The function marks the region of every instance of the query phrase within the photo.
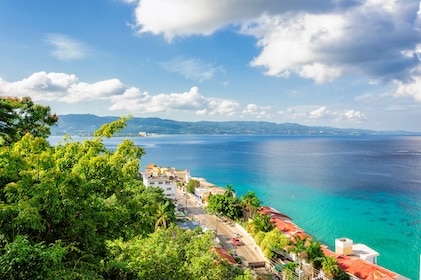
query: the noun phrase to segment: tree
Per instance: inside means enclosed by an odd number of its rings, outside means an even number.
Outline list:
[[[270,216],[266,214],[262,214],[258,213],[253,216],[253,220],[252,222],[254,225],[254,230],[257,232],[261,231],[266,232],[268,232],[274,229],[274,225],[273,224],[270,220]]]
[[[37,137],[47,138],[50,134],[50,127],[58,121],[58,117],[56,114],[52,114],[50,107],[36,104],[32,101],[30,97],[23,97],[22,99],[14,97],[0,97],[0,145],[4,144],[9,145],[17,141],[28,132]]]
[[[174,209],[174,204],[172,204],[169,200],[164,203],[159,204],[157,214],[157,219],[155,225],[155,232],[159,227],[167,228],[170,224],[172,222],[175,220]]]
[[[331,277],[329,278],[334,278],[334,276],[338,273],[340,268],[339,267],[337,262],[335,258],[331,256],[325,256],[322,261],[322,268],[326,276]]]
[[[200,187],[200,182],[198,181],[199,180],[191,179],[188,183],[186,187],[187,191],[192,194],[196,193],[195,192],[195,189],[199,187]]]
[[[113,241],[108,244],[111,259],[107,266],[114,267],[120,267],[124,271],[129,271],[137,276],[137,279],[164,279],[173,280],[184,279],[188,280],[199,279],[213,279],[217,280],[221,279],[236,279],[237,276],[248,276],[243,270],[234,267],[218,255],[212,250],[214,235],[210,232],[184,231],[175,226],[171,226],[167,229],[159,229],[155,232],[145,239],[132,239],[125,242],[120,240]],[[238,278],[250,280],[253,278]]]
[[[306,248],[307,259],[314,268],[318,269],[322,266],[321,265],[324,255],[323,250],[322,250],[320,241],[315,241],[310,239],[309,242],[308,246]]]
[[[61,239],[60,247],[65,250],[60,269],[70,278],[90,275],[97,279],[102,272],[103,260],[107,255],[106,242],[119,238],[126,240],[136,236],[143,237],[153,232],[158,218],[159,205],[165,204],[167,200],[160,189],[143,187],[139,173],[140,159],[145,151],[128,140],[122,141],[115,151],[108,151],[102,141],[102,137],[109,137],[124,126],[126,118],[106,125],[98,130],[95,137],[81,142],[74,142],[67,138],[52,148],[46,139],[28,134],[9,146],[0,146],[0,234],[4,239],[4,248],[9,247],[21,236],[25,236],[26,243],[20,243],[27,251],[44,250],[43,244],[55,244]],[[37,271],[28,263],[22,262],[20,266],[21,271],[30,269],[36,274],[44,275],[41,265]],[[13,263],[13,256],[2,251],[3,263]],[[7,270],[0,277],[7,280],[12,277],[11,270]]]
[[[220,214],[228,217],[235,220],[241,217],[242,213],[242,208],[239,199],[236,197],[229,195],[230,192],[225,191],[224,194],[217,194],[210,196],[207,207],[207,211],[214,214]]]
[[[276,228],[266,233],[264,238],[263,239],[260,244],[260,247],[267,258],[271,259],[273,257],[274,253],[271,248],[281,248],[288,244],[289,241],[287,237],[277,229]]]
[[[292,280],[297,278],[295,275],[295,271],[298,266],[298,264],[294,262],[288,262],[290,263],[286,263],[284,267],[282,272],[283,276],[283,279],[288,280]]]
[[[247,219],[251,217],[257,209],[261,207],[261,202],[259,198],[257,197],[253,191],[248,191],[246,194],[241,197],[240,202],[240,203],[243,208],[245,213],[244,216]]]

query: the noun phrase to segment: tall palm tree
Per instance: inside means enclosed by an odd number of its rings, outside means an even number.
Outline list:
[[[224,194],[227,197],[233,197],[235,196],[235,192],[232,185],[230,184],[226,186]]]
[[[321,247],[321,243],[319,241],[309,240],[309,243],[306,249],[307,257],[308,260],[313,267],[318,269],[321,267],[321,263],[324,256],[325,256]]]
[[[243,208],[244,212],[244,216],[246,220],[251,217],[252,217],[253,213],[260,207],[261,207],[261,202],[258,197],[257,197],[253,191],[248,191],[247,194],[246,194],[242,196],[240,201],[241,205]]]
[[[322,261],[322,268],[326,276],[333,278],[339,273],[340,269],[337,262],[335,258],[331,256],[325,256]]]
[[[267,232],[271,231],[274,227],[274,226],[270,220],[270,216],[269,215],[257,214],[255,216],[254,214],[253,220],[254,228],[256,232],[262,231],[263,232]]]
[[[157,214],[157,219],[155,225],[155,232],[159,227],[167,228],[172,221],[174,221],[175,217],[170,201],[166,201],[165,203],[162,203],[158,205]]]

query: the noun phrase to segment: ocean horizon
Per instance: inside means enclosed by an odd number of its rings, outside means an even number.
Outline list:
[[[363,243],[380,253],[378,264],[411,279],[419,279],[421,244],[421,136],[328,136],[321,137],[279,136],[197,135],[159,135],[148,137],[128,137],[139,146],[145,149],[146,153],[141,159],[142,169],[149,163],[181,169],[189,169],[192,176],[204,178],[208,181],[222,187],[231,185],[239,196],[250,190],[254,191],[264,205],[272,207],[292,218],[295,223],[314,238],[334,250],[334,242],[336,238],[347,237],[355,243]],[[104,140],[107,147],[113,150],[124,138],[116,137]],[[49,139],[53,145],[62,138],[55,136]]]

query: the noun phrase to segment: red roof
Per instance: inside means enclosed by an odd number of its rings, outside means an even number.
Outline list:
[[[224,258],[230,262],[232,264],[236,264],[236,262],[235,260],[229,253],[225,248],[219,247],[214,247],[215,251],[223,258]]]
[[[379,280],[377,279],[387,280],[398,279],[398,274],[382,267],[359,258],[360,257],[353,256],[341,255],[334,252],[326,248],[321,248],[326,256],[331,256],[335,257],[338,263],[339,267],[348,273],[357,277],[363,280]]]

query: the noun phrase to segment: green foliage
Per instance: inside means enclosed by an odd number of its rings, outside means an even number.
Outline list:
[[[313,266],[314,267],[318,269],[322,266],[321,265],[324,255],[323,251],[321,247],[321,243],[319,241],[309,240],[309,243],[306,249],[307,257],[308,260]]]
[[[242,215],[242,208],[240,204],[240,200],[234,196],[234,192],[231,186],[227,186],[226,191],[222,194],[215,194],[209,197],[207,208],[206,208],[208,212],[216,214],[225,216],[235,220],[239,219]]]
[[[166,279],[170,280],[187,279],[185,280],[194,279],[236,279],[236,277],[245,275],[242,270],[234,268],[227,261],[223,259],[212,250],[214,235],[209,232],[203,233],[189,230],[184,231],[177,227],[172,226],[167,229],[159,229],[155,232],[145,239],[134,238],[125,242],[121,240],[112,241],[107,244],[110,252],[110,260],[107,264],[107,268],[120,268],[125,274],[129,271],[131,275],[135,274],[138,279]],[[238,278],[241,279],[251,279],[249,278]]]
[[[125,240],[138,236],[146,236],[153,232],[160,215],[160,205],[166,205],[167,211],[172,209],[160,188],[144,188],[139,176],[140,158],[144,153],[143,149],[124,139],[114,152],[107,151],[101,140],[102,136],[109,136],[108,132],[123,125],[119,122],[110,124],[111,128],[103,127],[103,133],[97,133],[97,138],[80,142],[72,142],[69,138],[52,148],[46,139],[26,134],[18,141],[9,146],[0,146],[0,234],[4,237],[6,244],[14,244],[20,236],[25,236],[29,250],[44,250],[43,244],[55,244],[61,239],[60,247],[66,248],[63,259],[63,269],[74,278],[91,276],[95,278],[102,273],[102,260],[107,256],[106,241],[120,238]],[[22,261],[19,268],[44,275],[41,266],[37,269]],[[12,263],[14,255],[2,253],[3,262]],[[167,216],[164,225],[171,221],[171,216]],[[46,265],[53,267],[45,258]],[[14,275],[5,275],[6,280]]]
[[[274,253],[272,250],[273,247],[280,248],[282,248],[288,244],[289,242],[288,238],[277,229],[273,229],[273,230],[265,234],[265,235],[260,244],[260,247],[267,258],[271,259],[273,257]]]
[[[187,183],[187,184],[186,188],[189,193],[193,194],[195,193],[195,189],[199,187],[200,187],[200,182],[198,180],[192,179]]]
[[[260,245],[264,238],[265,238],[266,232],[261,231],[257,233],[254,236],[254,240],[256,244],[260,247]]]
[[[261,207],[261,202],[260,200],[253,191],[248,191],[247,193],[240,198],[240,203],[243,208],[244,212],[244,217],[247,219],[253,216],[253,215],[256,211],[258,209]]]
[[[254,230],[257,232],[261,231],[266,232],[268,232],[274,229],[274,226],[270,220],[270,216],[265,214],[256,213],[253,217],[253,221],[252,222],[254,225]]]
[[[19,140],[23,136],[28,133],[38,137],[47,138],[50,134],[50,127],[56,123],[58,119],[57,115],[51,113],[50,107],[34,104],[30,97],[23,97],[22,99],[14,97],[0,97],[0,145],[9,145]]]
[[[26,237],[18,235],[13,242],[4,244],[0,248],[0,279],[51,279],[58,278],[62,270],[62,261],[67,252],[66,248],[62,247],[61,242],[57,241],[57,242],[48,246],[43,243],[38,243],[32,244]]]
[[[337,261],[334,257],[330,256],[326,256],[322,258],[321,266],[326,276],[336,280],[346,280],[350,279],[350,277],[345,271],[340,268]]]

